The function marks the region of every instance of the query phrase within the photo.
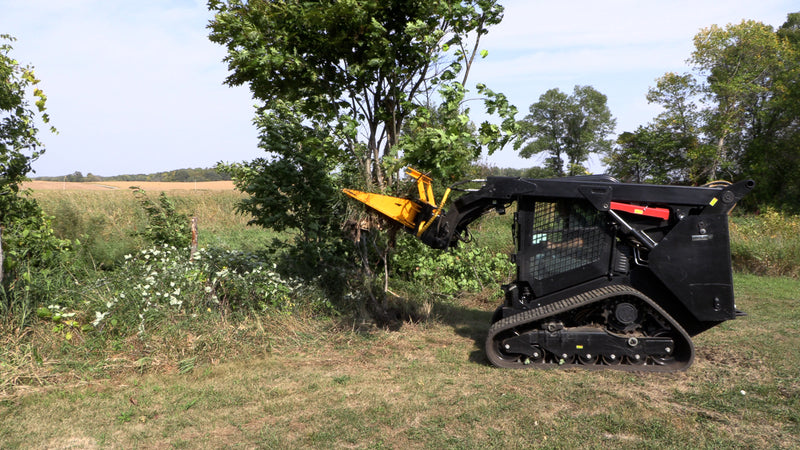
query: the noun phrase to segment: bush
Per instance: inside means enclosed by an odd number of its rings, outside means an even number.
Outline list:
[[[94,299],[88,311],[92,325],[101,331],[125,335],[135,330],[139,333],[144,333],[163,321],[175,316],[191,315],[215,310],[224,315],[236,311],[269,311],[291,313],[300,301],[314,308],[329,309],[329,304],[311,288],[297,280],[285,278],[274,271],[275,266],[258,255],[239,252],[198,250],[190,261],[188,252],[167,245],[144,249],[135,255],[126,255],[124,265],[96,285],[103,287],[94,291]]]
[[[145,229],[137,234],[152,244],[172,246],[179,248],[187,248],[191,242],[191,234],[188,215],[177,213],[173,202],[162,191],[157,203],[150,199],[143,189],[132,187],[135,196],[146,213],[148,219],[148,223]]]
[[[22,329],[28,322],[32,313],[44,300],[54,288],[53,278],[58,275],[57,269],[66,259],[71,242],[56,237],[51,226],[51,218],[45,215],[34,200],[24,197],[16,197],[13,202],[8,202],[8,208],[4,213],[5,226],[2,231],[2,248],[4,257],[0,269],[3,273],[2,282],[0,286],[0,321]]]
[[[462,244],[458,247],[447,251],[433,250],[411,236],[403,235],[398,239],[397,250],[392,257],[392,274],[424,287],[431,292],[450,296],[465,292],[478,292],[488,287],[497,287],[500,282],[507,279],[513,272],[514,267],[507,255],[490,249],[472,244]]]

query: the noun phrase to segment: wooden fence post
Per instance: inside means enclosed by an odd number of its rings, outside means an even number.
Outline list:
[[[193,257],[197,250],[198,244],[198,232],[197,221],[198,223],[197,217],[191,217],[191,242],[190,257],[190,261],[193,261]]]

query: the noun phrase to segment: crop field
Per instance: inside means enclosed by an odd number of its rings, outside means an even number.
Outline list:
[[[101,191],[121,189],[128,189],[135,186],[147,191],[195,191],[199,190],[208,191],[230,191],[234,189],[233,181],[180,182],[117,181],[89,182],[70,182],[44,181],[34,180],[22,184],[23,189],[30,189],[34,191]]]
[[[160,285],[185,306],[154,321],[140,323],[145,332],[119,332],[121,324],[93,330],[80,328],[103,311],[88,309],[65,321],[41,314],[25,329],[5,327],[0,336],[0,448],[351,448],[796,448],[800,435],[800,281],[797,276],[798,219],[766,214],[763,219],[736,218],[733,232],[735,260],[742,271],[763,259],[767,276],[740,272],[734,278],[738,308],[749,314],[696,336],[696,363],[685,372],[662,374],[569,370],[503,370],[490,367],[482,349],[491,315],[500,298],[499,280],[480,281],[454,295],[441,293],[446,274],[390,284],[393,300],[415,303],[418,314],[389,326],[379,326],[359,315],[340,314],[294,305],[314,295],[274,289],[274,274],[254,284],[230,282],[229,290],[257,291],[261,299],[242,309],[186,306],[197,298],[207,302],[202,286],[211,286],[222,299],[222,285],[211,281],[233,270],[229,265],[212,269],[209,275],[183,269]],[[149,276],[159,283],[154,252],[141,273],[132,262],[143,245],[132,235],[146,220],[128,188],[89,191],[34,189],[33,193],[61,235],[81,239],[95,278],[76,277],[63,287],[62,299],[74,305],[105,305],[124,297],[132,302]],[[249,218],[235,212],[238,191],[188,189],[168,191],[178,213],[199,216],[201,246],[233,251],[237,258],[252,258],[273,239],[290,237],[248,225]],[[507,217],[488,217],[478,225],[470,252],[505,251],[508,243]],[[780,258],[763,256],[767,238]],[[182,269],[167,259],[163,268]],[[195,291],[188,282],[205,279]]]

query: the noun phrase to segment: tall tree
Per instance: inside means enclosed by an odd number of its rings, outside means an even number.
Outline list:
[[[447,177],[464,169],[484,145],[491,152],[510,141],[516,126],[514,107],[501,95],[480,84],[476,88],[484,96],[487,112],[501,115],[502,124],[483,123],[473,129],[465,125],[469,120],[464,103],[470,69],[477,58],[488,54],[480,48],[481,38],[502,19],[503,8],[494,0],[324,0],[320,1],[210,0],[208,6],[216,14],[209,26],[211,40],[227,47],[228,85],[248,85],[259,104],[255,121],[266,156],[251,162],[224,166],[234,177],[240,189],[251,194],[241,208],[253,214],[255,223],[275,229],[294,228],[300,232],[296,243],[314,257],[306,264],[313,270],[337,244],[346,208],[338,189],[345,186],[375,191],[398,189],[398,172],[408,159],[425,166],[417,168]]]
[[[693,73],[684,75],[666,74],[648,94],[648,101],[664,106],[664,110],[648,125],[632,133],[623,133],[620,145],[610,153],[608,159],[623,177],[631,172],[631,165],[644,153],[659,149],[653,156],[666,167],[652,167],[655,180],[658,171],[673,164],[683,165],[681,177],[669,181],[699,184],[718,178],[736,179],[740,177],[756,178],[756,191],[746,199],[744,206],[754,207],[757,202],[800,209],[800,154],[797,150],[800,139],[800,51],[799,45],[800,13],[789,14],[786,24],[776,31],[760,22],[746,21],[721,27],[713,25],[700,31],[694,38],[695,49],[689,60],[693,67]]]
[[[696,70],[706,78],[706,84],[702,86],[707,98],[713,105],[706,123],[707,133],[715,139],[716,153],[711,165],[707,168],[708,178],[715,178],[720,176],[733,177],[739,170],[737,164],[743,155],[749,142],[763,130],[763,116],[759,113],[772,96],[775,75],[783,70],[785,56],[777,35],[771,26],[751,20],[722,27],[713,25],[700,31],[694,38],[695,49],[690,59]]]
[[[699,184],[703,182],[707,168],[712,164],[715,152],[713,147],[704,143],[703,127],[706,110],[700,110],[696,103],[700,94],[697,83],[691,74],[682,74],[668,73],[658,79],[655,87],[648,89],[647,102],[661,105],[665,109],[649,124],[638,128],[633,132],[624,132],[618,137],[617,146],[609,150],[604,160],[608,167],[608,173],[625,181],[648,182],[667,184],[678,183]]]
[[[614,130],[616,122],[606,104],[608,98],[590,86],[575,86],[573,94],[569,96],[556,88],[549,90],[540,96],[539,101],[529,106],[530,114],[520,121],[521,139],[528,142],[520,151],[521,156],[527,158],[543,152],[550,155],[546,161],[546,166],[555,175],[561,176],[565,174],[564,168],[565,158],[568,165],[566,173],[573,175],[584,173],[586,169],[583,165],[591,152],[604,153],[610,149],[613,142],[606,137]]]
[[[382,163],[386,156],[396,156],[394,149],[399,142],[404,123],[430,101],[435,86],[445,84],[450,91],[462,91],[476,55],[486,53],[479,50],[480,37],[502,19],[502,7],[492,0],[462,1],[379,0],[305,2],[299,1],[275,2],[260,0],[246,2],[238,0],[222,1],[210,0],[209,7],[217,13],[210,26],[212,41],[225,45],[228,50],[227,63],[232,72],[227,81],[231,85],[249,84],[254,96],[264,102],[258,113],[266,116],[280,108],[302,117],[304,123],[329,129],[336,145],[362,174],[364,183],[382,189],[393,181],[393,176]],[[463,93],[449,100],[463,101]]]
[[[787,20],[777,31],[780,64],[779,69],[773,73],[769,98],[757,112],[757,126],[740,162],[742,175],[757,179],[757,186],[749,201],[753,204],[767,204],[792,210],[796,212],[800,211],[800,13],[788,14]]]

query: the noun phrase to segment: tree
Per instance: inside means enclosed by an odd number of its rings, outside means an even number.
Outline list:
[[[706,78],[706,84],[701,87],[708,101],[712,103],[706,125],[707,134],[715,139],[716,153],[712,162],[707,169],[708,178],[714,179],[720,176],[734,177],[739,171],[738,163],[746,151],[748,143],[764,130],[763,115],[759,113],[771,99],[776,75],[784,69],[786,55],[777,35],[770,26],[751,20],[722,28],[716,25],[701,30],[694,38],[695,49],[690,59],[697,71]]]
[[[538,102],[530,106],[530,114],[520,121],[520,128],[523,141],[530,141],[520,151],[521,156],[527,158],[543,152],[550,155],[546,161],[546,166],[554,175],[561,176],[565,175],[564,166],[566,156],[568,165],[567,173],[574,175],[585,173],[586,169],[583,165],[591,152],[603,153],[609,151],[612,142],[606,138],[613,130],[616,123],[606,104],[607,97],[590,86],[575,86],[573,94],[569,96],[556,88],[549,90],[540,97]]]
[[[502,19],[502,8],[493,1],[364,1],[278,2],[209,1],[209,7],[217,13],[211,24],[211,40],[226,46],[228,50],[227,63],[232,73],[226,81],[233,85],[249,84],[254,96],[264,102],[259,112],[263,115],[280,108],[298,115],[307,123],[329,129],[352,166],[362,172],[364,184],[382,189],[394,181],[394,166],[383,164],[385,158],[395,156],[405,122],[431,103],[434,87],[444,85],[444,92],[460,91],[462,95],[451,95],[447,100],[463,102],[463,90],[471,66],[479,52],[480,37]],[[491,91],[482,90],[485,94],[497,98]]]
[[[20,192],[20,184],[27,179],[27,174],[32,171],[31,165],[44,151],[38,137],[37,120],[49,124],[49,117],[46,112],[46,96],[37,86],[39,82],[30,66],[23,66],[10,56],[14,39],[7,35],[0,35],[0,227],[2,238],[0,252],[3,256],[0,272],[0,317],[5,319],[20,299],[28,299],[25,291],[31,278],[29,273],[23,270],[25,266],[45,264],[66,244],[54,237],[52,228],[36,202]],[[21,307],[22,315],[20,322],[24,324],[29,307]],[[30,106],[30,96],[35,98],[35,109]]]
[[[42,145],[37,136],[36,118],[40,118],[45,124],[50,122],[45,106],[47,98],[41,89],[37,88],[38,82],[31,66],[22,66],[10,56],[14,39],[7,35],[0,35],[0,98],[0,202],[9,195],[14,196],[19,192],[19,184],[26,179],[26,175],[32,170],[31,163],[40,157],[44,152]],[[27,96],[31,94],[36,98],[35,104],[36,110],[31,109]],[[0,211],[7,211],[3,207]]]
[[[800,213],[800,82],[800,13],[788,14],[787,20],[777,31],[780,64],[779,69],[773,73],[769,98],[758,112],[758,129],[754,133],[740,162],[742,175],[756,179],[757,183],[753,194],[744,200],[750,205],[768,204]]]
[[[800,142],[800,54],[799,41],[800,13],[789,14],[786,24],[776,31],[760,22],[747,21],[722,27],[714,25],[700,31],[694,38],[695,49],[689,61],[693,66],[693,73],[681,75],[666,73],[648,93],[648,101],[662,105],[665,109],[649,125],[621,135],[618,147],[609,153],[607,160],[614,173],[622,178],[630,176],[634,167],[644,168],[645,172],[637,172],[643,181],[656,180],[694,184],[701,184],[722,177],[734,180],[740,178],[756,178],[756,190],[744,199],[743,207],[755,207],[758,202],[800,210],[800,155],[797,149]],[[655,160],[659,165],[641,165],[642,158]],[[666,169],[672,171],[675,176],[663,176]]]
[[[608,173],[624,181],[647,182],[665,184],[681,183],[698,184],[703,180],[704,173],[714,159],[714,148],[703,143],[703,119],[705,111],[699,110],[696,103],[699,96],[697,84],[691,74],[680,75],[673,73],[668,73],[658,79],[655,87],[648,90],[647,102],[659,104],[665,109],[649,124],[638,128],[633,132],[624,132],[618,137],[617,146],[608,151],[604,161],[608,166]]]
[[[491,152],[510,141],[516,128],[515,110],[505,97],[479,84],[477,88],[490,114],[500,114],[502,125],[484,123],[470,130],[465,102],[466,86],[471,67],[478,56],[485,57],[487,52],[479,48],[481,37],[502,18],[502,7],[494,0],[429,0],[271,1],[211,0],[208,7],[216,14],[209,27],[211,40],[227,47],[226,61],[231,72],[226,82],[231,85],[248,85],[259,104],[255,121],[266,156],[251,162],[220,166],[235,178],[238,188],[252,195],[240,207],[254,216],[254,222],[273,229],[295,228],[299,233],[298,246],[307,250],[305,259],[313,272],[338,246],[341,225],[348,211],[339,189],[344,186],[374,191],[402,190],[398,170],[410,160],[425,165],[419,169],[449,177],[465,169],[483,145]]]

